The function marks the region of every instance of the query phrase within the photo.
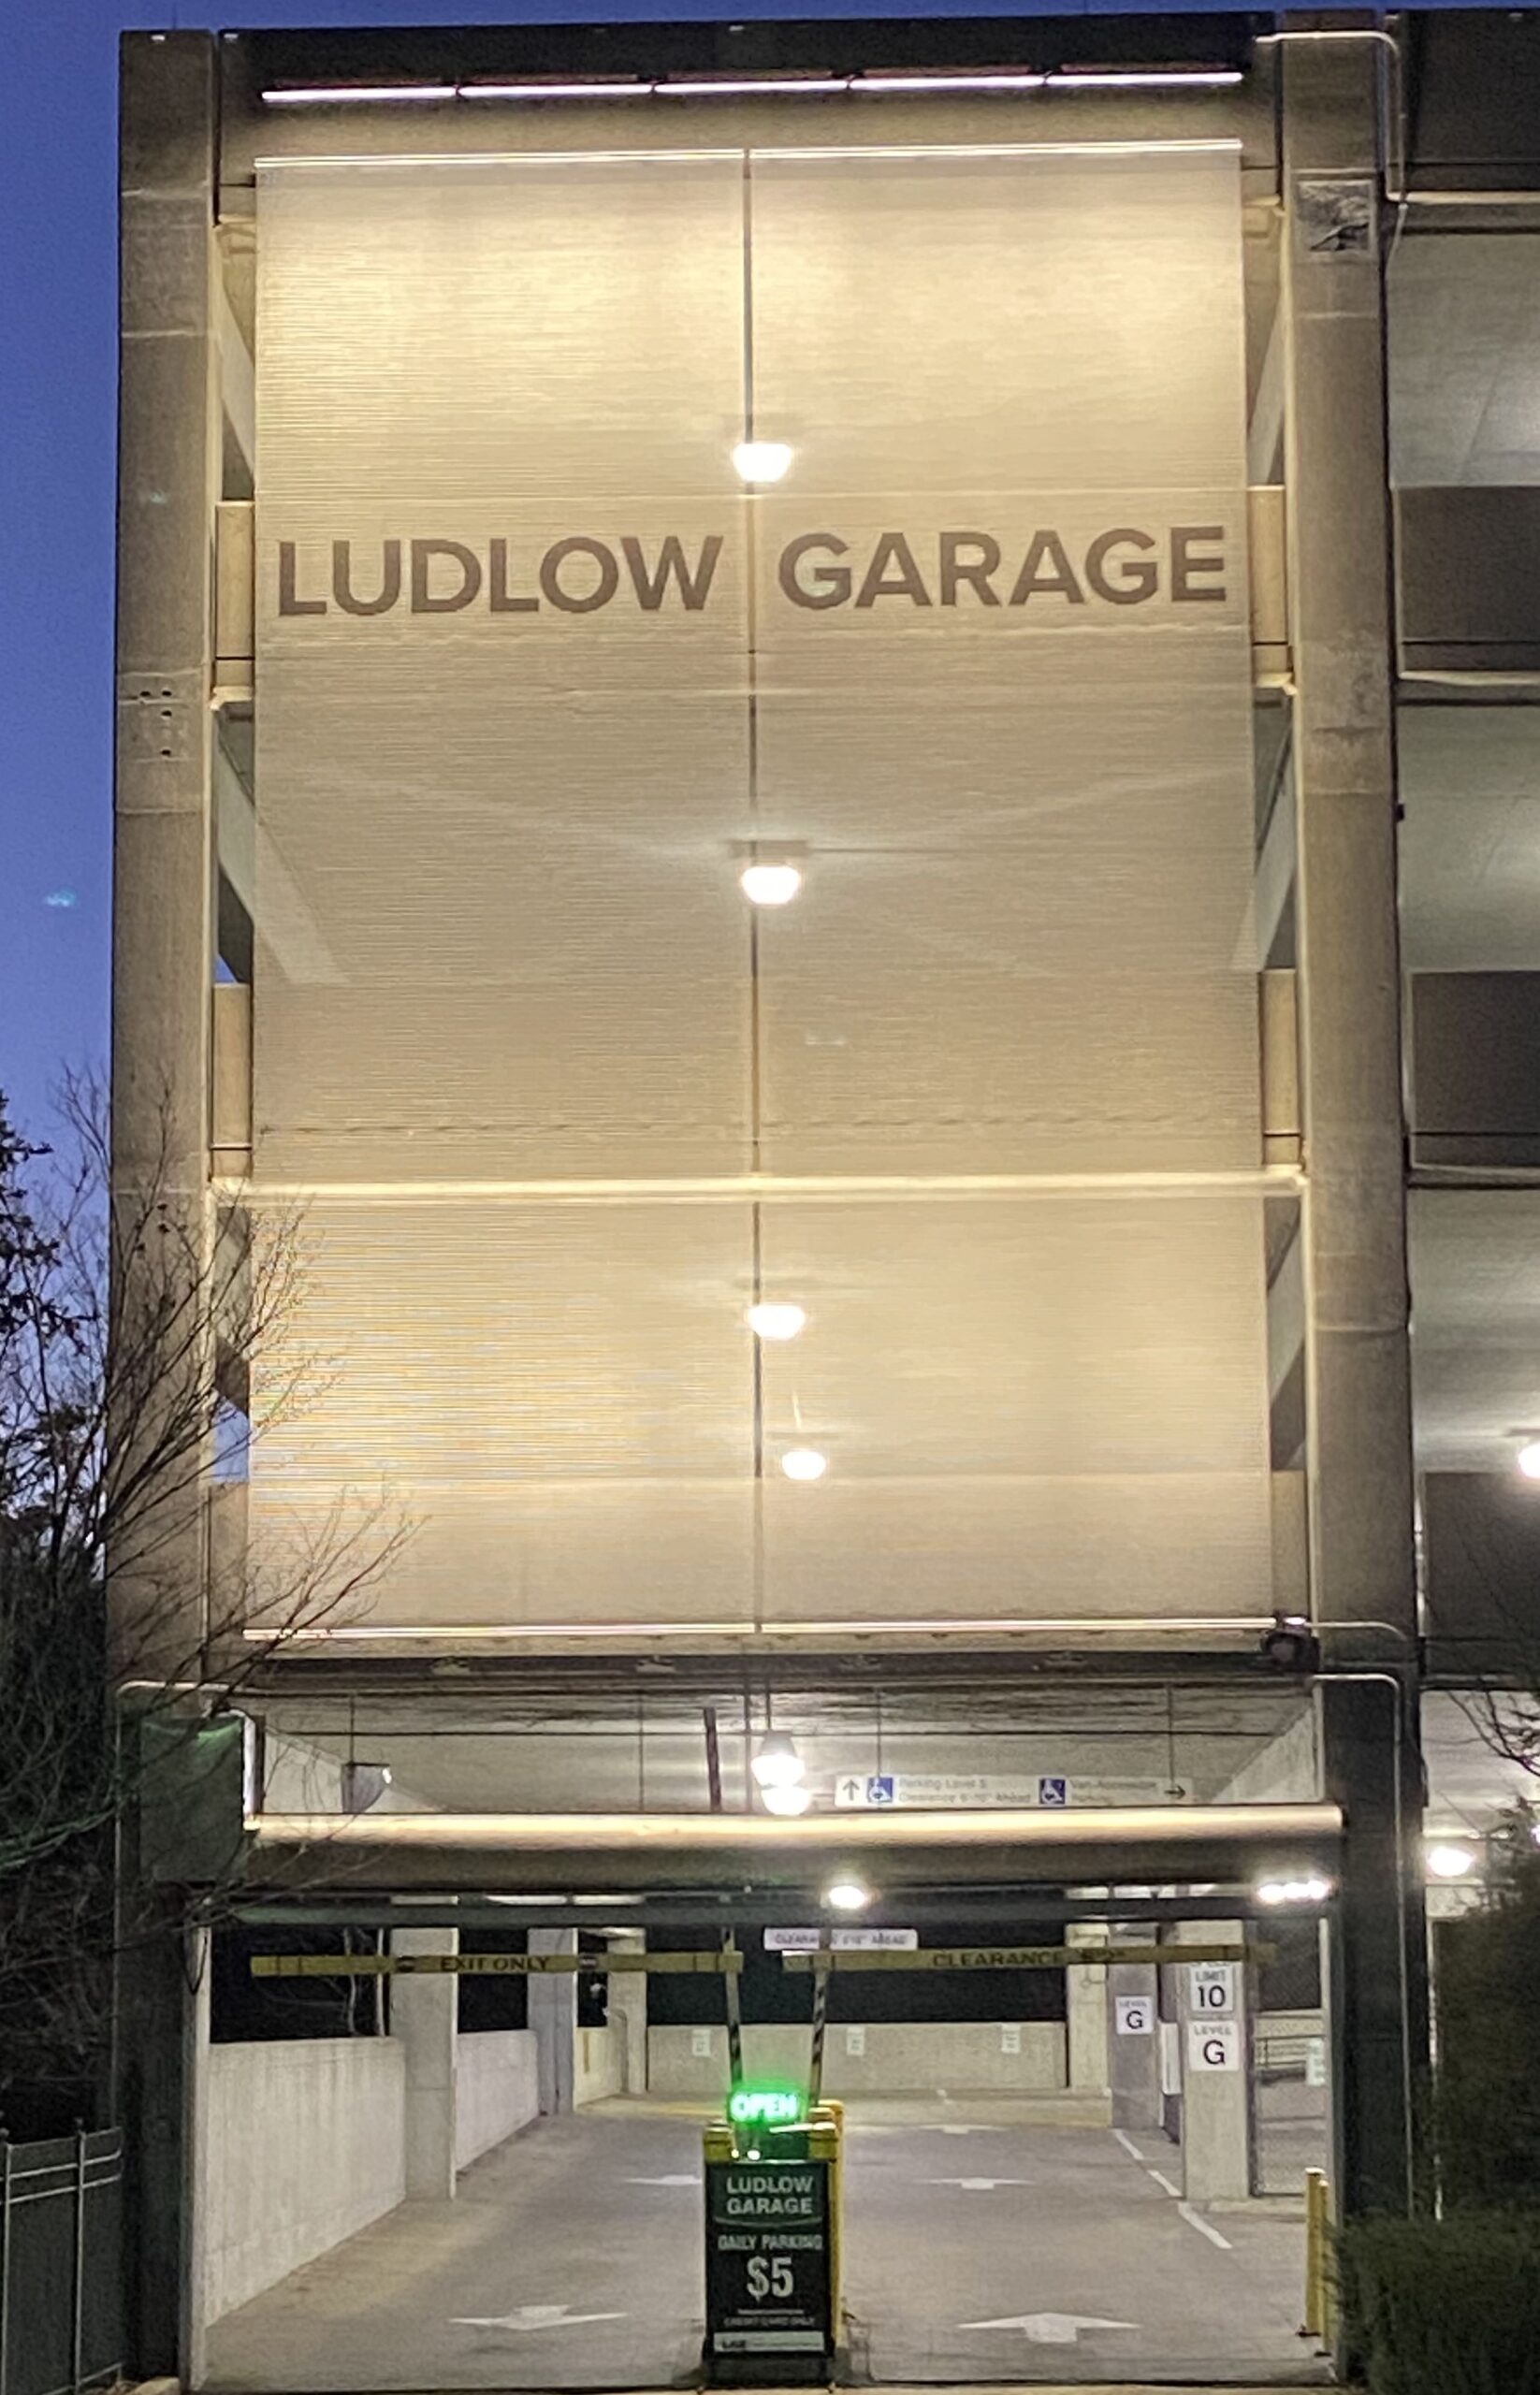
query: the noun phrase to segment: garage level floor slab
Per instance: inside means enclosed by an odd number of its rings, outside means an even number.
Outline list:
[[[1312,2344],[1298,2337],[1304,2246],[1297,2223],[1231,2211],[1210,2217],[1179,2201],[1180,2156],[1155,2133],[1122,2140],[1105,2127],[1050,2124],[1005,2099],[858,2099],[849,2107],[846,2285],[851,2379],[868,2387],[1234,2383],[1283,2388],[1327,2375]],[[532,2126],[466,2171],[454,2202],[405,2204],[212,2327],[208,2386],[265,2395],[397,2395],[398,2390],[666,2388],[690,2383],[698,2370],[702,2328],[699,2114],[620,2099]]]

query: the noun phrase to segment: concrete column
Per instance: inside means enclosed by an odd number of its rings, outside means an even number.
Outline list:
[[[528,1981],[528,2022],[535,2034],[540,2112],[545,2116],[572,2111],[574,2102],[576,2008],[576,1974],[564,1973],[531,1976]],[[529,1934],[529,1952],[576,1954],[577,1931],[562,1929],[531,1929]]]
[[[121,1910],[124,1927],[115,1974],[113,2081],[116,2114],[125,2129],[123,2207],[126,2367],[135,2378],[170,2377],[193,2384],[190,2344],[199,2324],[194,2215],[207,2048],[206,1972],[200,1985],[196,1949],[188,1947],[179,1891],[153,1894],[138,1875],[132,1852],[124,1863],[124,1882],[135,1900]],[[137,1846],[138,1807],[124,1820],[124,1845]]]
[[[1344,1629],[1325,1641],[1330,1669],[1389,1655],[1404,1676],[1400,1789],[1393,1779],[1392,1690],[1335,1690],[1321,1707],[1325,1786],[1349,1821],[1332,1967],[1340,2203],[1344,2213],[1409,2204],[1412,2121],[1427,2068],[1427,2014],[1420,1877],[1414,1866],[1420,1802],[1416,1728],[1416,1611],[1396,856],[1390,509],[1387,486],[1378,42],[1294,40],[1283,44],[1286,356],[1294,756],[1299,816],[1300,1022],[1309,1199],[1303,1215],[1313,1608],[1322,1624],[1384,1621],[1399,1638]]]
[[[187,2155],[187,2216],[184,2236],[183,2302],[182,2331],[182,2373],[187,2386],[201,2387],[207,2371],[207,2301],[206,2218],[211,2132],[209,2098],[211,2003],[211,1985],[212,1930],[201,1926],[184,1933],[191,1992],[185,2025]]]
[[[1113,2126],[1130,2130],[1160,2128],[1162,2123],[1157,1972],[1154,1965],[1113,1965],[1109,1967],[1107,1997],[1109,2042],[1109,2064]],[[1118,2025],[1119,2002],[1139,2008],[1137,2018],[1146,2025],[1124,2031]]]
[[[1108,1965],[1098,1963],[1071,1965],[1067,1971],[1067,2025],[1068,2077],[1069,2091],[1106,2094],[1110,2086],[1108,1978]],[[1084,1949],[1102,1947],[1109,1941],[1105,1923],[1073,1923],[1067,1928],[1066,1944]]]
[[[391,1993],[391,2033],[405,2048],[405,2185],[408,2198],[446,2200],[456,2192],[456,2064],[458,2027],[458,1979],[448,1974],[394,1979]],[[457,1952],[458,1934],[455,1929],[420,1928],[391,1932],[391,1951],[400,1954],[445,1954]]]
[[[1177,1971],[1183,2092],[1182,2154],[1184,2197],[1194,2202],[1247,2199],[1251,2195],[1249,2047],[1244,1966],[1211,1967],[1200,1981],[1203,1967],[1181,1966]],[[1182,1923],[1178,1942],[1242,1943],[1244,1934],[1241,1922]],[[1215,2006],[1205,2000],[1204,1989],[1217,1990],[1225,2001]]]
[[[644,1972],[613,1973],[608,1981],[608,2010],[612,2029],[621,2041],[621,2087],[628,2096],[647,2093],[647,1980]],[[639,1930],[614,1933],[607,1940],[612,1951],[642,1952],[645,1948],[645,1934]]]
[[[219,489],[221,428],[213,234],[217,135],[215,41],[204,32],[126,36],[122,48],[121,251],[113,967],[111,1095],[114,1184],[128,1204],[148,1191],[192,1258],[207,1238],[213,856],[210,800],[212,733],[212,530]],[[154,1564],[109,1561],[110,1604],[136,1673],[189,1674],[206,1640],[202,1494],[180,1452],[153,1524],[138,1526],[134,1546]],[[120,1453],[155,1436],[156,1419],[142,1411],[109,1425]],[[117,1298],[132,1340],[139,1298],[130,1262]],[[196,1342],[183,1369],[202,1373],[209,1360]],[[151,1315],[166,1293],[152,1286],[141,1293]],[[170,1241],[155,1256],[154,1277],[163,1278]]]

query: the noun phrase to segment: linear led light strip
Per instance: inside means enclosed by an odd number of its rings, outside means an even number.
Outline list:
[[[443,103],[463,98],[517,102],[674,98],[786,97],[1027,92],[1036,90],[1210,88],[1236,85],[1243,79],[1240,68],[1073,70],[1051,73],[1008,70],[927,74],[873,73],[835,77],[657,80],[482,83],[275,88],[261,94],[269,106],[317,106]]]

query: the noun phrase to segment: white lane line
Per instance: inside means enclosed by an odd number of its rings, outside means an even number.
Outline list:
[[[1174,2199],[1180,2199],[1181,2190],[1164,2173],[1151,2167],[1147,2172],[1163,2190],[1166,2194]]]
[[[1119,2128],[1112,2131],[1115,2140],[1135,2161],[1142,2164],[1144,2160],[1143,2155],[1127,2133]]]
[[[1199,2214],[1191,2203],[1180,2202],[1178,2208],[1180,2214],[1187,2223],[1222,2250],[1228,2251],[1233,2250],[1231,2243]]]

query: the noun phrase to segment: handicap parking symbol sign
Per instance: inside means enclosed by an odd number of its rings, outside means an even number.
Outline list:
[[[1039,1777],[1038,1787],[1039,1806],[1046,1807],[1066,1807],[1068,1803],[1068,1780],[1065,1777],[1057,1776]]]
[[[865,1785],[866,1804],[873,1807],[890,1806],[894,1803],[895,1796],[894,1778],[893,1775],[874,1775],[867,1778]]]

